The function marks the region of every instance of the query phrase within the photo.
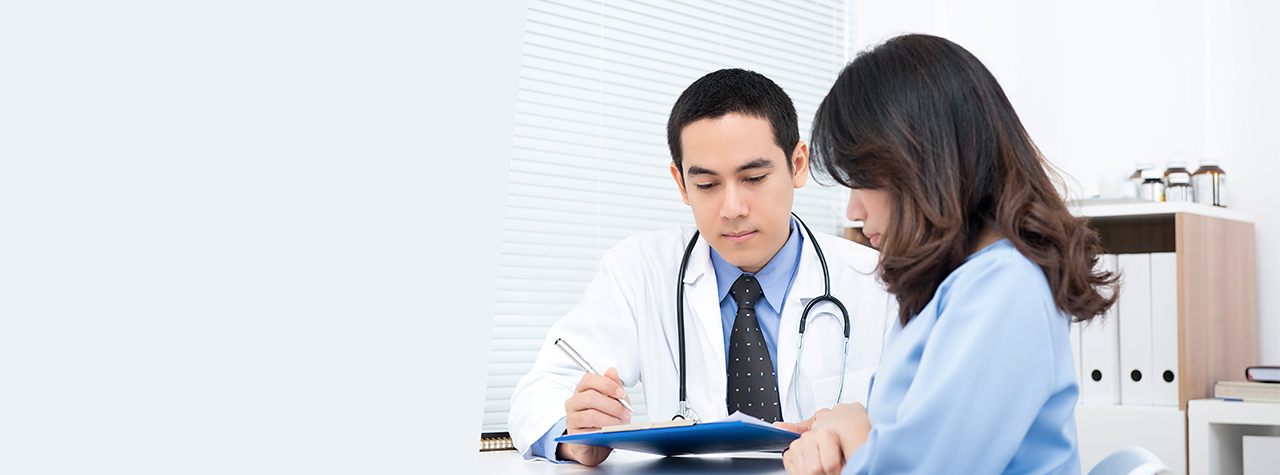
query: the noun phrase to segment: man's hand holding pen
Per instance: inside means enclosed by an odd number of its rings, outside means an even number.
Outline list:
[[[609,368],[604,375],[586,373],[576,387],[573,395],[565,402],[566,416],[566,433],[570,434],[597,431],[606,426],[629,424],[631,420],[631,411],[623,405],[623,401],[629,401],[615,368]],[[562,443],[557,445],[556,458],[563,460],[574,460],[584,465],[594,466],[604,461],[611,452],[611,448]]]

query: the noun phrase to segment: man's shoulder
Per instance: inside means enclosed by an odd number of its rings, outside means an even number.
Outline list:
[[[817,239],[829,266],[842,266],[854,269],[860,273],[872,273],[879,261],[880,253],[874,249],[841,237],[820,233],[814,233]]]
[[[635,234],[625,238],[609,250],[609,254],[640,252],[651,253],[669,253],[673,248],[682,251],[696,230],[694,226],[684,226],[675,226],[662,229]]]

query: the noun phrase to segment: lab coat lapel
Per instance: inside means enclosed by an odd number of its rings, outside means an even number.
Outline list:
[[[696,380],[692,377],[698,373],[691,371],[687,382],[690,400],[703,419],[715,420],[714,414],[706,411],[724,411],[725,388],[727,384],[724,341],[716,278],[710,256],[710,248],[706,240],[700,237],[689,259],[684,282],[687,299],[702,332],[686,332],[686,338],[696,334],[697,342],[708,357],[699,360],[691,358],[686,363],[690,365],[703,364],[705,380]],[[706,403],[714,406],[718,400],[718,407],[697,407],[698,394],[704,394],[708,399]]]
[[[797,389],[791,386],[797,355],[797,346],[799,342],[799,323],[804,307],[809,301],[823,293],[824,283],[822,270],[807,234],[805,236],[800,261],[798,265],[797,274],[787,297],[778,333],[778,385],[785,421],[798,422],[797,416],[798,410],[795,406],[795,396],[790,392]]]

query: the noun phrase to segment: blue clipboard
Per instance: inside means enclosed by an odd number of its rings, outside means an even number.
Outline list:
[[[779,452],[787,448],[800,434],[771,426],[740,421],[724,421],[695,424],[687,426],[644,429],[616,432],[594,432],[556,437],[555,442],[570,443],[626,450],[661,455],[709,454],[716,453],[769,451]]]

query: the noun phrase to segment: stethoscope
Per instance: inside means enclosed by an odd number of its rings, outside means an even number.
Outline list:
[[[839,403],[843,391],[850,332],[850,319],[846,308],[841,301],[831,295],[829,270],[822,251],[813,233],[799,217],[792,213],[793,217],[799,222],[808,236],[821,264],[824,276],[824,293],[810,301],[805,307],[801,315],[799,325],[799,341],[791,386],[798,412],[800,407],[799,391],[797,385],[805,334],[805,325],[811,309],[820,302],[826,301],[834,304],[840,309],[844,324],[843,332],[844,338],[843,354],[840,375],[840,384],[836,402]],[[698,415],[688,405],[686,388],[685,341],[683,320],[684,286],[684,277],[688,262],[700,234],[696,230],[686,248],[680,266],[679,277],[677,281],[677,317],[679,360],[679,408],[672,420],[679,419],[699,421]]]

